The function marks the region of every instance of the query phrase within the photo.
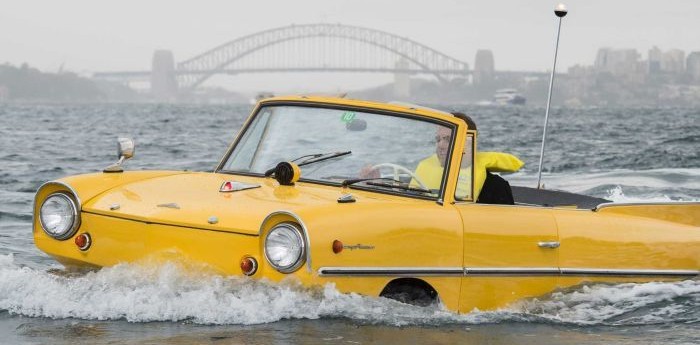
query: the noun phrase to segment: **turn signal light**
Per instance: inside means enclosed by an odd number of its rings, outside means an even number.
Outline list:
[[[343,249],[343,244],[342,242],[338,240],[334,240],[332,245],[332,249],[335,254],[336,254],[340,253]]]
[[[85,251],[90,248],[91,244],[91,238],[89,234],[87,233],[82,233],[77,236],[76,236],[74,241],[76,245],[81,251]]]
[[[245,275],[250,276],[256,273],[258,267],[258,263],[257,262],[254,258],[250,257],[245,257],[241,259],[240,263],[240,267],[242,271]]]

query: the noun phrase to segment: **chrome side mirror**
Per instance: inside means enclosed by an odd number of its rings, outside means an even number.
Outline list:
[[[117,138],[117,145],[118,161],[102,170],[107,173],[124,172],[123,171],[122,163],[126,160],[133,157],[135,150],[135,146],[134,141],[130,138]]]
[[[129,138],[118,138],[118,157],[120,162],[133,157],[135,149],[135,145],[133,139]]]

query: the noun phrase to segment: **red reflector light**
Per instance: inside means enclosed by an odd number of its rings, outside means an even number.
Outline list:
[[[335,254],[336,254],[340,253],[343,249],[343,244],[342,242],[338,240],[334,240],[332,245],[332,249]]]
[[[76,236],[74,241],[77,247],[82,251],[86,251],[91,245],[91,238],[89,234],[87,233],[83,233]]]
[[[232,181],[225,181],[220,188],[220,192],[230,192],[234,190]]]
[[[242,271],[245,275],[250,276],[256,273],[258,266],[257,262],[254,258],[250,257],[243,257],[240,262],[240,266]]]

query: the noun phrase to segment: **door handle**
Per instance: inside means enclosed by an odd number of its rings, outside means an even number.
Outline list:
[[[537,243],[540,248],[547,248],[554,249],[559,247],[560,246],[560,242],[556,241],[541,241]]]

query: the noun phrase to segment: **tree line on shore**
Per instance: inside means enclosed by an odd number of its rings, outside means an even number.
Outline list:
[[[135,98],[136,94],[126,86],[97,82],[80,76],[72,72],[45,73],[24,63],[19,68],[7,63],[0,66],[0,101],[21,101],[80,102],[96,102],[109,101],[117,99],[129,100]]]

